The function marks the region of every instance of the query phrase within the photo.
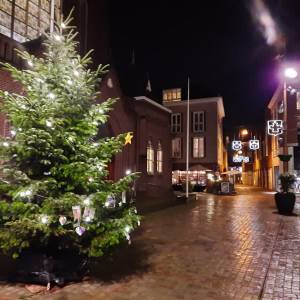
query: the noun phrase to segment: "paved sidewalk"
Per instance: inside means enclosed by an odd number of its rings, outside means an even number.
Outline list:
[[[71,300],[141,300],[170,300],[183,299],[188,300],[227,299],[300,299],[300,205],[296,205],[296,212],[299,216],[282,216],[275,213],[273,195],[247,187],[239,187],[237,196],[219,196],[202,194],[194,201],[147,215],[139,231],[134,238],[131,255],[124,271],[110,281],[106,280],[89,281],[70,285],[43,295],[32,295],[21,285],[0,284],[0,300],[20,299]]]

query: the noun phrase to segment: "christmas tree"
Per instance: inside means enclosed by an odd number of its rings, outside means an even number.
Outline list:
[[[72,250],[87,257],[99,257],[110,251],[115,246],[123,242],[130,243],[130,232],[139,225],[139,217],[134,206],[126,193],[131,190],[138,174],[134,173],[128,175],[116,182],[108,180],[108,167],[114,155],[121,151],[122,147],[131,141],[131,133],[123,134],[116,137],[96,140],[100,125],[106,122],[116,99],[109,99],[101,104],[97,104],[99,80],[107,71],[107,66],[100,66],[95,70],[88,69],[91,62],[90,53],[81,58],[76,51],[77,44],[75,40],[76,34],[70,24],[71,18],[63,22],[59,22],[53,32],[45,35],[42,57],[36,57],[25,51],[17,53],[27,64],[27,68],[20,70],[9,64],[4,64],[5,69],[10,71],[13,78],[22,84],[23,91],[20,95],[0,90],[2,101],[2,111],[6,113],[11,125],[11,133],[9,137],[2,137],[0,143],[1,163],[0,202],[0,248],[2,253],[16,258],[26,249],[48,249]]]

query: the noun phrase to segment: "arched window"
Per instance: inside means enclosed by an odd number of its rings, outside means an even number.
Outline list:
[[[158,144],[157,155],[157,171],[158,173],[162,173],[163,171],[163,153],[160,141]]]
[[[151,142],[149,139],[147,147],[147,173],[151,175],[154,174],[154,150]]]

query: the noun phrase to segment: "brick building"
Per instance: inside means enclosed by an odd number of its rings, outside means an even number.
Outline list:
[[[166,205],[173,200],[173,193],[171,187],[171,169],[170,148],[171,140],[169,127],[170,113],[168,109],[145,96],[133,97],[145,93],[146,82],[135,80],[142,78],[139,73],[137,77],[129,73],[123,75],[123,78],[113,66],[105,77],[100,86],[101,95],[99,99],[100,103],[111,96],[120,98],[112,112],[108,123],[99,130],[101,136],[112,136],[129,131],[133,132],[134,137],[132,143],[124,148],[123,152],[117,155],[110,166],[111,179],[116,180],[125,175],[127,171],[137,171],[141,173],[136,185],[137,206],[142,210],[147,210]],[[25,17],[23,23],[20,22],[17,12],[21,9],[22,3],[27,1],[13,1],[13,6],[9,0],[0,2],[0,14],[6,14],[4,19],[0,19],[0,58],[2,62],[9,62],[20,68],[24,67],[23,62],[19,60],[14,51],[15,48],[27,50],[38,55],[42,54],[41,47],[41,36],[44,30],[48,30],[51,25],[50,19],[51,3],[53,3],[56,14],[59,14],[60,1],[39,1],[39,7],[33,4],[37,1],[30,0],[22,13]],[[81,43],[80,52],[84,53],[93,43],[87,36],[87,29],[94,25],[94,19],[89,19],[86,13],[89,5],[93,5],[92,1],[75,2],[75,22],[80,30],[79,39]],[[99,35],[102,42],[96,47],[97,52],[94,56],[95,64],[102,63],[109,63],[113,60],[109,55],[109,42],[107,25],[105,18],[101,18],[101,28]],[[18,93],[23,89],[18,83],[14,82],[7,71],[0,69],[0,89]],[[6,135],[9,130],[9,123],[4,115],[0,115],[0,135]],[[124,75],[136,89],[130,91],[126,90]],[[35,27],[31,27],[30,19],[33,13],[32,8],[36,13]],[[105,16],[105,1],[103,1],[103,9],[101,13]],[[47,13],[47,22],[41,17]],[[69,6],[73,1],[67,1]],[[11,10],[6,10],[8,5]],[[91,39],[96,38],[92,34]],[[68,6],[65,11],[69,11]],[[18,30],[20,25],[22,29]]]
[[[190,99],[190,120],[189,161],[190,169],[197,171],[202,171],[205,169],[222,172],[227,167],[227,163],[224,159],[226,155],[226,150],[223,143],[223,119],[225,115],[222,97],[214,97],[210,98]],[[180,88],[179,89],[164,90],[163,95],[163,105],[172,111],[171,120],[172,148],[173,170],[186,170],[186,164],[187,114],[187,101],[182,101]]]

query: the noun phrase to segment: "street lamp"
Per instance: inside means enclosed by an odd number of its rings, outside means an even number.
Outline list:
[[[283,94],[284,118],[284,125],[285,129],[284,134],[284,142],[283,153],[284,155],[288,155],[287,138],[287,80],[290,79],[295,79],[298,75],[298,73],[296,69],[292,67],[286,67],[284,71],[284,79],[283,90]],[[284,172],[288,172],[288,161],[284,161],[283,164],[283,170]]]
[[[249,132],[248,131],[247,129],[243,129],[241,132],[242,137],[243,136],[247,136]]]

